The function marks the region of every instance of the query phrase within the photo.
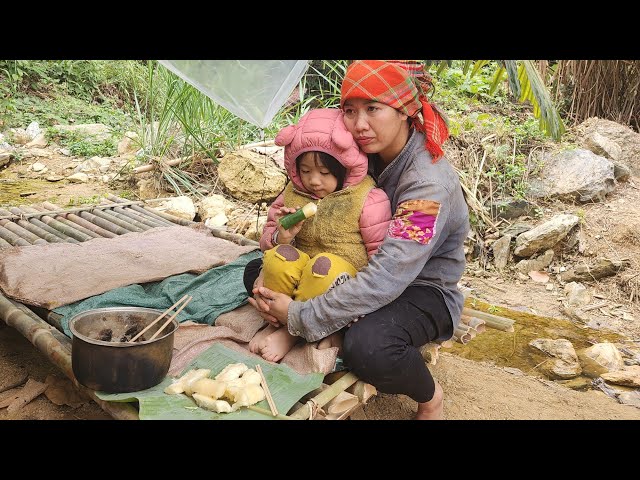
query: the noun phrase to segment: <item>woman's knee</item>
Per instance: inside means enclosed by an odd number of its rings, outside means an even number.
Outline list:
[[[343,348],[342,355],[345,362],[349,367],[355,370],[365,369],[385,370],[393,367],[394,352],[403,348],[398,338],[387,334],[374,321],[367,322],[365,318],[355,323],[346,330],[343,342]]]

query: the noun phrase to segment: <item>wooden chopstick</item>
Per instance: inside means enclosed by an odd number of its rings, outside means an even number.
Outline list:
[[[141,331],[131,339],[128,343],[133,343],[148,330],[160,320],[172,311],[175,307],[186,299],[189,295],[185,294],[182,298],[178,300],[175,304],[170,307],[155,319]]]
[[[192,299],[194,297],[190,296],[187,299],[165,323],[153,334],[149,340],[152,340],[156,338],[165,327],[171,323],[174,318],[180,313]]]
[[[265,393],[265,395],[273,416],[277,417],[279,414],[276,406],[271,395],[267,382],[260,365],[258,364],[256,367],[256,371],[260,374],[262,383]]]

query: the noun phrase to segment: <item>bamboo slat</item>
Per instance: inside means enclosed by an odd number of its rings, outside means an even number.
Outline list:
[[[18,331],[35,346],[55,365],[69,378],[73,381],[77,388],[91,398],[106,412],[116,419],[127,420],[139,419],[138,413],[130,404],[124,403],[106,402],[98,398],[94,391],[79,384],[73,374],[71,363],[71,341],[65,336],[49,325],[23,305],[7,298],[0,294],[0,317],[5,323]]]
[[[114,212],[107,210],[95,210],[91,212],[91,213],[104,220],[112,223],[131,232],[139,232],[143,231],[143,229],[133,224],[133,223],[119,218],[119,215]],[[149,228],[145,226],[145,230]]]
[[[158,215],[156,210],[150,211],[141,207],[141,206],[137,204],[133,204],[129,207],[134,211],[140,213],[140,214],[152,217],[154,220],[160,223],[165,226],[172,226],[175,224]],[[123,199],[111,194],[107,194],[106,198],[116,203],[123,204],[127,202]]]
[[[59,213],[58,216],[61,216],[87,229],[94,238],[105,237],[112,237],[116,235],[120,235],[125,233],[129,233],[129,231],[102,219],[86,211],[82,211],[77,215],[72,213],[66,214]],[[56,205],[49,202],[43,202],[43,207],[51,210],[55,210],[61,208]]]
[[[289,416],[292,419],[309,419],[311,413],[309,403],[322,407],[339,394],[346,389],[359,380],[353,373],[349,372],[343,376],[332,384],[327,388],[319,393],[305,404],[299,408]]]
[[[76,240],[82,242],[95,238],[75,228],[73,223],[62,218],[57,220],[48,215],[43,215],[39,217],[43,223]],[[22,205],[18,208],[28,213],[32,213],[37,212],[34,208]]]
[[[59,238],[61,241],[71,243],[79,243],[77,240],[51,227],[37,218],[29,218],[28,221],[35,226]],[[16,207],[11,207],[11,212],[15,214],[19,214],[24,213],[20,209]]]
[[[127,207],[114,207],[113,211],[120,213],[138,221],[149,226],[153,228],[158,227],[162,227],[166,226],[166,225],[148,215],[137,212]]]
[[[33,244],[25,240],[11,231],[7,229],[3,226],[0,226],[0,237],[9,243],[14,246],[29,246]]]
[[[25,220],[18,220],[14,222],[21,227],[35,235],[39,238],[44,240],[49,243],[62,243],[63,240],[47,231],[40,228],[36,226]],[[6,210],[0,208],[0,214],[11,213]],[[0,220],[0,224],[3,222],[8,222],[8,220]]]
[[[117,207],[113,206],[115,207],[102,210],[103,213],[114,216],[120,220],[128,222],[134,225],[144,231],[161,225],[154,224],[148,220],[129,214],[121,207]]]
[[[8,220],[0,220],[0,225],[14,233],[25,240],[31,244],[47,244],[47,241],[41,238],[17,224]]]

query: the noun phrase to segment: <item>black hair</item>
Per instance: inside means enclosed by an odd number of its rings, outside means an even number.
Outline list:
[[[347,171],[347,169],[336,159],[332,156],[324,152],[314,151],[315,154],[314,161],[317,167],[319,162],[326,168],[337,178],[337,185],[336,190],[342,190]],[[300,162],[304,153],[296,157],[296,171],[300,176]]]

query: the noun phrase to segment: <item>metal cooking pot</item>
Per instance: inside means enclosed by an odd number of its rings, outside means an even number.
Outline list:
[[[159,310],[137,307],[114,307],[89,310],[76,315],[69,321],[69,327],[73,335],[72,346],[72,370],[79,383],[94,390],[112,393],[122,393],[143,390],[159,384],[167,374],[173,354],[174,334],[179,325],[176,319],[164,328],[161,334],[153,340],[148,340],[167,321],[167,317],[160,320],[133,343],[128,343],[129,339],[142,330],[161,314]]]

